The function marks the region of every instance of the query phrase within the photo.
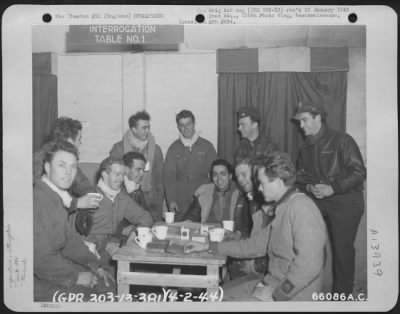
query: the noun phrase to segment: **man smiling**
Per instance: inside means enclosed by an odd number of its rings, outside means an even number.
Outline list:
[[[234,181],[232,181],[233,172],[233,168],[226,160],[218,159],[213,162],[211,166],[210,176],[212,179],[212,183],[204,184],[197,189],[194,194],[195,198],[190,207],[183,220],[189,220],[204,223],[220,223],[224,220],[234,220],[238,237],[248,237],[250,226],[248,208],[247,204],[244,198],[240,193]]]
[[[162,212],[164,195],[163,182],[163,155],[161,149],[158,144],[156,144],[154,136],[150,133],[150,115],[145,111],[140,111],[130,117],[128,121],[129,125],[129,129],[125,133],[122,140],[114,144],[110,152],[110,157],[117,159],[121,159],[125,153],[133,151],[142,153],[145,157],[147,162],[146,164],[145,171],[142,181],[142,188],[147,205],[154,221],[160,221],[162,218]]]
[[[269,255],[269,265],[268,270],[262,280],[251,275],[238,278],[224,285],[224,300],[229,301],[311,301],[313,293],[321,292],[321,275],[324,263],[324,246],[326,242],[326,228],[320,212],[311,199],[302,193],[298,193],[294,187],[296,173],[295,168],[288,155],[284,153],[274,152],[258,161],[256,170],[258,182],[260,183],[259,190],[263,195],[266,202],[274,201],[273,209],[274,217],[273,221],[249,238],[240,240],[219,242],[201,243],[192,242],[186,245],[184,250],[188,253],[208,250],[212,252],[239,258],[246,258]]]
[[[43,163],[44,173],[41,180],[36,181],[33,192],[34,226],[34,300],[43,302],[50,301],[57,290],[61,292],[83,293],[86,301],[94,293],[103,293],[114,291],[113,278],[110,273],[100,267],[101,264],[84,243],[81,237],[75,230],[73,226],[73,220],[69,218],[66,208],[71,202],[71,197],[68,190],[74,182],[77,171],[77,165],[78,155],[76,147],[70,143],[65,141],[49,142],[48,147],[44,156]]]
[[[297,165],[297,183],[301,189],[305,191],[314,199],[326,221],[329,230],[333,254],[333,292],[352,294],[355,268],[355,254],[354,243],[358,228],[364,209],[363,183],[366,177],[366,169],[358,145],[350,135],[330,129],[326,124],[326,111],[322,104],[303,101],[298,108],[294,119],[298,120],[306,138],[305,142],[300,152]]]
[[[164,167],[164,185],[168,207],[170,211],[176,212],[175,220],[180,221],[188,209],[192,200],[193,193],[200,185],[208,182],[208,172],[212,162],[216,159],[217,155],[214,147],[209,141],[201,137],[195,126],[195,118],[192,112],[187,110],[183,110],[177,114],[176,119],[177,126],[180,134],[178,139],[172,143],[167,152]]]

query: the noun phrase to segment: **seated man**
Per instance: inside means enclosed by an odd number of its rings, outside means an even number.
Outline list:
[[[124,187],[125,190],[134,201],[145,210],[149,211],[144,195],[141,185],[143,178],[144,174],[145,166],[147,162],[143,154],[136,152],[129,152],[123,155],[123,159],[125,166]]]
[[[187,220],[204,223],[222,223],[223,220],[233,220],[235,223],[235,232],[238,238],[245,237],[249,235],[250,228],[248,208],[245,200],[239,191],[235,183],[232,179],[233,175],[233,169],[230,163],[222,159],[217,159],[212,163],[210,173],[213,183],[203,184],[195,191],[195,198],[182,220]]]
[[[261,192],[254,190],[254,187],[252,175],[252,171],[254,162],[248,158],[239,160],[235,167],[235,171],[237,182],[239,185],[242,193],[245,194],[249,210],[252,220],[251,237],[254,235],[271,222],[272,218],[263,197]],[[268,255],[256,258],[233,259],[229,269],[230,279],[235,279],[241,276],[248,275],[263,276],[267,269],[268,263]]]
[[[110,259],[104,251],[107,245],[113,237],[121,238],[120,229],[120,223],[125,219],[135,226],[152,226],[153,220],[149,212],[140,207],[125,191],[121,189],[125,174],[125,166],[122,159],[108,157],[101,162],[98,174],[98,178],[97,191],[103,195],[103,199],[99,202],[99,209],[93,213],[93,225],[90,233],[85,240],[95,244],[99,254],[106,259]]]
[[[86,301],[94,293],[115,292],[115,287],[112,276],[101,267],[96,257],[83,242],[81,237],[76,231],[72,224],[72,220],[68,218],[66,207],[72,200],[68,190],[74,181],[77,171],[77,163],[78,155],[76,147],[71,143],[63,141],[49,143],[47,152],[44,156],[44,174],[41,179],[36,181],[33,191],[34,229],[34,301],[44,302],[52,300],[54,293],[58,290],[62,292],[83,293]]]
[[[148,207],[145,199],[144,194],[141,188],[141,183],[143,178],[146,161],[144,155],[138,152],[129,152],[123,155],[123,159],[125,166],[125,172],[123,188],[134,201],[142,208],[147,211],[151,214]],[[134,228],[134,226],[130,224],[130,222],[124,218],[122,222],[121,222],[117,231],[117,234],[128,236]]]
[[[98,207],[98,201],[93,197],[86,195],[90,192],[95,192],[95,188],[90,183],[78,166],[76,175],[71,186],[68,190],[71,193],[72,199],[70,203],[66,207],[70,214],[74,213],[79,209],[78,213],[76,215],[76,228],[81,234],[86,235],[89,233],[92,222],[90,212],[83,209],[94,209]],[[80,121],[67,117],[59,117],[55,122],[50,134],[51,141],[57,141],[61,140],[70,142],[79,150],[82,140],[82,125]],[[43,161],[47,151],[52,144],[51,142],[45,144],[37,151],[33,155],[33,176],[34,182],[41,179],[44,170],[43,167]]]
[[[228,283],[224,288],[224,301],[302,301],[312,301],[312,294],[321,292],[322,287],[321,278],[324,262],[324,246],[327,240],[326,227],[319,210],[311,199],[303,193],[298,193],[294,187],[296,175],[296,170],[288,155],[284,153],[274,152],[261,160],[257,168],[257,177],[260,184],[259,189],[262,193],[266,202],[274,201],[273,211],[274,217],[272,222],[248,239],[232,241],[204,243],[189,243],[185,248],[186,253],[207,250],[234,257],[254,257],[269,254],[269,264],[268,271],[263,280],[244,277],[239,278]]]

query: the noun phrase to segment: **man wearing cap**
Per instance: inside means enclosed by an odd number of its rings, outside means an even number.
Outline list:
[[[242,138],[238,147],[235,153],[235,163],[245,158],[249,158],[254,159],[267,153],[278,150],[278,146],[270,138],[260,135],[260,114],[255,108],[246,106],[238,109],[237,115],[239,127],[238,128]]]
[[[355,268],[355,256],[354,243],[359,223],[364,210],[363,183],[366,177],[366,169],[358,145],[350,135],[330,129],[326,124],[326,112],[322,104],[309,102],[301,102],[293,119],[298,120],[306,138],[304,145],[300,151],[297,163],[297,183],[300,189],[307,192],[314,200],[320,209],[327,223],[333,252],[333,292],[343,293],[352,294]]]

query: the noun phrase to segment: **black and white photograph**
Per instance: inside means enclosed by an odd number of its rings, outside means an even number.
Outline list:
[[[390,310],[398,301],[398,185],[396,77],[397,60],[396,13],[388,7],[306,6],[12,6],[3,16],[3,115],[4,275],[5,305],[13,311],[90,311],[94,310],[143,311],[273,311]]]

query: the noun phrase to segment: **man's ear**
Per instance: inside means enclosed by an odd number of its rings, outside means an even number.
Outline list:
[[[106,170],[103,170],[101,173],[101,179],[102,177],[103,181],[106,181],[107,177],[108,179],[108,174]]]
[[[49,162],[45,162],[44,164],[44,168],[45,174],[47,174],[48,175],[50,171],[50,166]]]

